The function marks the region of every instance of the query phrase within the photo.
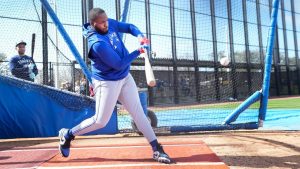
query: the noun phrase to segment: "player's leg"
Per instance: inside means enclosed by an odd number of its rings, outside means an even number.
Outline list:
[[[155,134],[144,112],[141,104],[140,101],[137,88],[135,83],[134,80],[130,74],[126,77],[126,80],[122,88],[118,99],[125,108],[131,115],[137,127],[143,134],[146,138],[152,147],[153,151],[153,157],[156,161],[164,163],[171,163],[171,159],[170,158],[164,151],[162,147],[158,142]]]
[[[117,81],[101,81],[93,80],[94,86],[95,98],[96,104],[95,115],[83,121],[79,124],[71,129],[61,129],[59,133],[60,140],[60,144],[59,149],[61,153],[64,157],[68,157],[69,155],[70,143],[74,138],[75,136],[80,135],[105,127],[109,120],[111,116],[122,86],[123,80]]]
[[[124,79],[117,81],[96,81],[94,84],[95,88],[94,89],[95,94],[96,106],[95,110],[96,112],[94,116],[90,118],[85,120],[73,128],[71,130],[73,135],[75,136],[80,135],[105,127],[108,122],[110,119],[117,101],[121,88]]]

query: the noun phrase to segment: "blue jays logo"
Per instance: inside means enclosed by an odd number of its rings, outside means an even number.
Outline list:
[[[27,64],[25,65],[27,65],[31,63],[31,60],[25,58],[21,58],[23,59],[18,60],[18,64],[23,65]]]

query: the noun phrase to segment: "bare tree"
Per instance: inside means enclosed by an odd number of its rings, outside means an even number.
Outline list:
[[[0,60],[1,62],[5,60],[7,58],[5,54],[4,53],[0,53]]]

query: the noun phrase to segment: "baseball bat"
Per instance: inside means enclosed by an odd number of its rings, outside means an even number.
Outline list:
[[[33,59],[35,45],[35,33],[32,34],[31,48],[31,56]]]
[[[145,71],[146,79],[148,86],[153,87],[156,85],[156,82],[153,72],[149,59],[147,50],[145,48],[145,53],[143,53],[143,54],[145,61]]]

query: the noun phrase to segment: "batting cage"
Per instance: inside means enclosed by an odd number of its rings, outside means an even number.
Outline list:
[[[87,55],[88,49],[86,40],[82,35],[82,25],[88,22],[88,10],[97,7],[104,9],[109,18],[133,24],[150,40],[150,48],[147,54],[149,58],[156,82],[155,87],[148,86],[145,74],[145,58],[140,56],[131,65],[131,73],[139,89],[140,99],[145,113],[156,133],[170,133],[218,130],[256,129],[263,125],[266,115],[269,95],[275,93],[274,82],[271,77],[275,76],[274,62],[280,62],[280,56],[284,51],[278,49],[278,44],[274,43],[276,30],[283,29],[281,21],[277,24],[277,17],[282,18],[280,10],[285,10],[283,1],[275,0],[244,0],[240,1],[228,0],[192,0],[188,1],[174,0],[163,1],[155,0],[62,0],[12,0],[1,2],[0,19],[1,44],[0,57],[0,114],[1,138],[56,136],[58,130],[63,127],[70,128],[86,118],[92,116],[95,110],[95,101],[90,95],[88,88],[91,81],[90,62]],[[134,132],[139,132],[129,114],[122,105],[116,103],[116,107],[108,125],[103,129],[89,134],[98,134]],[[26,42],[25,49],[29,59],[34,60],[37,71],[33,76],[33,80],[29,80],[12,72],[12,58],[20,47],[19,42]],[[129,34],[119,34],[130,53],[140,47],[136,37]],[[29,68],[22,67],[26,72],[33,70]],[[277,57],[272,58],[274,52]]]

